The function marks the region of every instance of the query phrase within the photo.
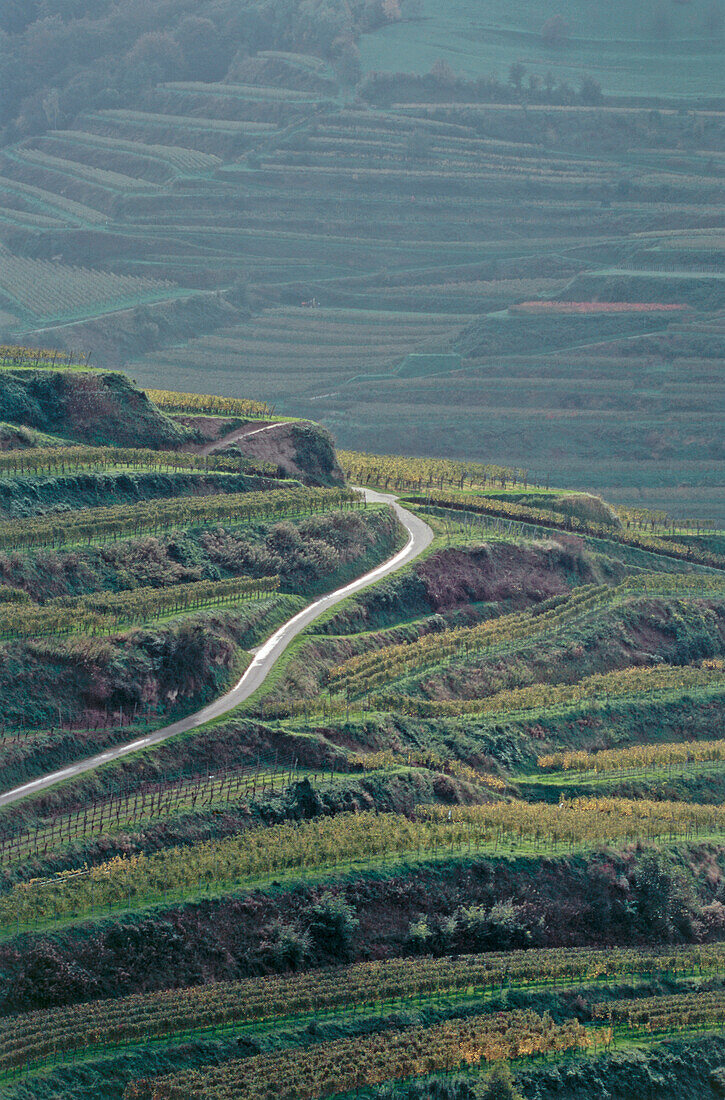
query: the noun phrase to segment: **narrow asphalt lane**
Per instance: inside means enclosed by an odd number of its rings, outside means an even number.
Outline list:
[[[390,504],[408,533],[407,544],[391,558],[371,571],[346,585],[314,601],[284,624],[257,650],[244,674],[234,688],[201,710],[148,735],[85,759],[60,770],[35,779],[0,796],[0,806],[8,805],[70,778],[78,776],[144,748],[158,744],[174,736],[196,728],[227,713],[249,698],[264,682],[279,658],[294,639],[316,619],[334,605],[400,569],[424,552],[433,540],[433,532],[424,521],[399,505],[394,496],[365,489],[364,493],[368,502]]]

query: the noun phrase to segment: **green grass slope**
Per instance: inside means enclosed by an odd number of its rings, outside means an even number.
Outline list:
[[[0,418],[23,428],[34,429],[88,443],[167,448],[180,445],[187,437],[187,433],[153,405],[143,393],[137,389],[127,376],[119,373],[90,370],[48,369],[30,367],[21,369],[4,368],[0,376]]]

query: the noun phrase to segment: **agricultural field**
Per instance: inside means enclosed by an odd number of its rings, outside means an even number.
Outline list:
[[[646,0],[633,11],[619,0],[595,11],[583,0],[568,0],[542,16],[540,3],[454,0],[441,11],[427,0],[348,5],[332,32],[325,14],[293,4],[284,30],[251,3],[205,5],[214,41],[192,62],[182,27],[166,62],[141,63],[129,38],[121,67],[92,55],[86,84],[72,69],[32,95],[39,46],[22,17],[8,15],[8,44],[20,63],[8,69],[8,121],[0,136],[0,340],[86,353],[96,365],[129,368],[142,386],[256,399],[327,425],[345,448],[503,462],[622,503],[724,524],[725,496],[721,435],[724,286],[721,196],[725,137],[721,80],[725,17],[720,0]],[[97,13],[95,40],[75,9],[39,34],[62,36],[52,56],[66,55],[66,39],[103,42],[104,13]]]
[[[7,345],[0,350],[5,445],[0,452],[0,1040],[0,1095],[5,1100],[160,1100],[364,1097],[368,1100],[498,1100],[644,1096],[653,1078],[672,1096],[717,1100],[725,1056],[725,741],[725,531],[702,520],[613,503],[505,463],[339,450],[317,423],[278,415],[253,389],[241,395],[149,388],[53,351]]]
[[[704,0],[683,4],[660,5],[652,0],[645,0],[633,9],[621,0],[615,0],[605,8],[594,9],[586,0],[565,0],[549,10],[534,0],[492,0],[481,6],[466,0],[453,0],[443,8],[429,0],[422,0],[419,17],[411,23],[397,23],[363,37],[361,48],[364,70],[427,73],[436,61],[443,61],[470,79],[481,78],[517,62],[524,62],[542,78],[548,72],[571,83],[590,75],[614,94],[630,96],[707,97],[722,94],[715,70],[723,47],[718,34],[723,9]]]

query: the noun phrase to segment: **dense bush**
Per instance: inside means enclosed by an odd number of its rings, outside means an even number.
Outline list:
[[[393,549],[397,535],[396,521],[386,512],[368,510],[364,512],[328,513],[301,520],[237,528],[218,526],[198,531],[169,533],[95,546],[69,549],[0,553],[0,576],[4,583],[26,591],[33,599],[43,600],[53,596],[80,595],[104,591],[120,591],[142,587],[155,587],[248,574],[255,577],[280,575],[283,589],[308,593],[329,587],[330,580],[370,555],[380,561]]]

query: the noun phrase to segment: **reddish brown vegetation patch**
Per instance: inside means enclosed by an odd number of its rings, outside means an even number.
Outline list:
[[[446,550],[433,555],[418,566],[417,571],[424,583],[432,608],[438,611],[470,602],[485,601],[508,601],[523,605],[566,593],[571,587],[571,578],[581,583],[589,583],[596,580],[592,565],[584,554],[582,541],[575,538],[564,538],[553,543],[530,547],[502,543],[474,550]]]

